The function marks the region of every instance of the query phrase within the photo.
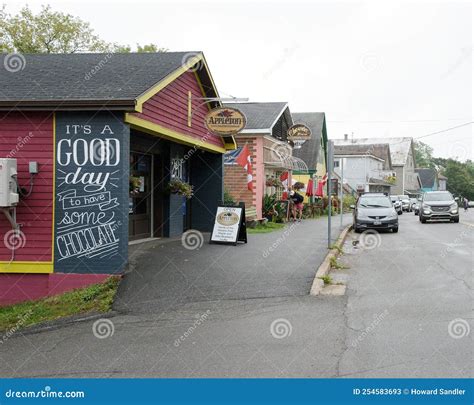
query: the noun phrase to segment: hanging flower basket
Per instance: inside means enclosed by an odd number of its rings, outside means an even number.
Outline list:
[[[172,194],[175,194],[183,196],[189,199],[193,196],[193,186],[186,182],[182,181],[178,179],[172,179],[168,184],[168,188],[167,186],[168,191]]]
[[[266,181],[266,186],[269,187],[277,187],[282,186],[282,183],[278,180],[274,178],[267,178]]]

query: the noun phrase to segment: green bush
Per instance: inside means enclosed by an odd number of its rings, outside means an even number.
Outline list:
[[[236,202],[233,197],[230,193],[228,189],[224,188],[224,204],[229,205],[235,205],[236,203]]]

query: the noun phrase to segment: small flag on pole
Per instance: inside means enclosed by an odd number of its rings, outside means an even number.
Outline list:
[[[246,144],[242,149],[240,154],[239,155],[235,160],[235,162],[241,166],[246,170],[247,174],[247,184],[248,190],[253,191],[253,180],[252,169],[250,152]]]

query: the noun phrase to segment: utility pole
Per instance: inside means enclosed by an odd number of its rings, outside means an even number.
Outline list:
[[[328,248],[331,248],[332,244],[331,239],[331,218],[332,212],[331,189],[332,184],[331,178],[331,174],[334,166],[333,157],[333,141],[328,140],[327,148],[328,146],[327,155],[327,183],[328,205]]]
[[[343,194],[344,174],[344,159],[342,156],[340,160],[341,174],[341,178],[340,197],[340,228],[344,227],[343,226]]]

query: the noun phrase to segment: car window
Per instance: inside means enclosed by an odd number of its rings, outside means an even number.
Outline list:
[[[448,192],[445,192],[441,193],[426,193],[424,196],[424,201],[448,201],[453,200],[452,194]]]
[[[389,208],[393,205],[392,204],[389,198],[385,196],[368,196],[364,197],[359,198],[359,207],[368,208]]]

